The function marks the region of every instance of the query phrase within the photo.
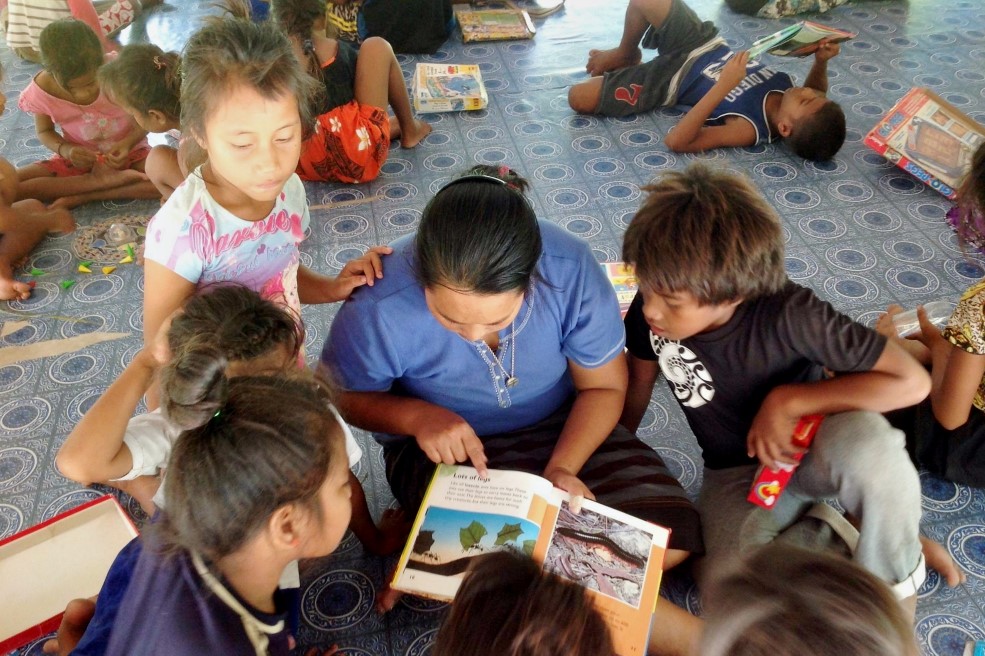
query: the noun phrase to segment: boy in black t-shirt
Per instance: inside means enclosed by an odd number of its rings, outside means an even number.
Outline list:
[[[669,173],[648,189],[649,195],[625,234],[623,258],[635,267],[640,289],[625,319],[631,378],[622,423],[635,431],[646,409],[658,373],[663,372],[701,446],[706,468],[699,500],[709,576],[754,547],[772,541],[822,499],[833,498],[862,522],[855,559],[893,587],[899,599],[913,598],[926,573],[919,535],[921,508],[919,478],[905,451],[903,434],[892,428],[880,413],[918,402],[928,394],[931,380],[921,366],[894,343],[840,313],[809,290],[790,282],[785,273],[783,238],[778,215],[747,181],[732,174],[692,165],[687,171]],[[799,451],[790,438],[799,417],[812,413],[827,416],[783,495],[769,511],[745,500],[759,463],[774,469]],[[825,378],[825,368],[839,373]]]

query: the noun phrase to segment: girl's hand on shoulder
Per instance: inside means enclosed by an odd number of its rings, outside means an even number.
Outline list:
[[[362,256],[348,261],[335,279],[337,300],[345,300],[350,296],[353,290],[363,285],[373,286],[376,280],[383,278],[383,266],[382,257],[392,253],[392,248],[388,246],[375,246],[366,251]]]

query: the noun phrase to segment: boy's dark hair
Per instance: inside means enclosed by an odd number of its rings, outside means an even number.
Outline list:
[[[713,169],[701,164],[693,164],[684,171],[669,172],[644,188],[648,195],[626,231],[623,246],[623,260],[634,266],[639,285],[663,293],[689,292],[700,304],[709,305],[751,299],[778,291],[787,281],[784,265],[784,243],[779,218],[775,211],[747,179],[731,172]]]
[[[509,552],[494,552],[475,559],[457,593],[449,614],[438,633],[432,652],[433,656],[612,656],[614,652],[608,628],[582,588],[542,569],[529,558]]]
[[[799,156],[812,161],[827,161],[834,157],[843,145],[846,137],[846,120],[844,112],[840,105],[829,99],[825,104],[814,113],[798,123],[793,129],[791,134],[784,139],[794,152]]]
[[[808,653],[818,656],[917,656],[912,627],[904,616],[901,606],[885,583],[849,560],[780,544],[773,544],[757,550],[736,571],[712,583],[704,594],[706,623],[700,653],[704,656],[765,656]]]
[[[113,100],[142,114],[147,114],[151,109],[160,112],[169,120],[178,121],[181,113],[180,90],[181,85],[180,56],[177,52],[166,52],[154,44],[131,44],[122,48],[117,57],[107,63],[99,70],[98,77],[100,84]]]
[[[227,361],[246,361],[260,357],[279,347],[295,358],[304,343],[304,330],[291,311],[262,298],[257,292],[235,283],[209,286],[188,300],[181,311],[173,319],[168,329],[167,338],[171,353],[177,355],[194,348],[203,343],[218,350]]]
[[[315,80],[304,71],[293,55],[290,42],[276,27],[268,23],[256,23],[242,18],[224,17],[211,21],[188,41],[183,55],[181,97],[181,127],[202,139],[205,135],[205,123],[223,97],[239,85],[247,85],[268,100],[286,95],[297,98],[304,139],[311,134],[314,122],[312,98],[319,88]]]
[[[344,458],[343,433],[330,408],[328,392],[309,372],[299,370],[288,377],[225,377],[225,359],[216,351],[202,346],[178,355],[162,373],[162,388],[166,401],[163,409],[169,419],[184,429],[175,444],[170,461],[165,492],[167,512],[158,529],[163,552],[194,551],[213,561],[233,553],[251,539],[279,507],[296,503],[318,523],[324,522],[318,494],[336,458]]]
[[[95,71],[103,64],[104,58],[102,47],[97,36],[86,23],[72,18],[66,18],[51,22],[40,32],[38,49],[41,55],[43,67],[52,75],[57,83],[63,87],[73,80]]]
[[[440,189],[425,207],[415,241],[418,280],[426,289],[439,284],[456,289],[483,295],[526,290],[536,277],[536,268],[542,249],[540,230],[535,213],[524,195],[528,183],[511,169],[481,165],[472,168]]]

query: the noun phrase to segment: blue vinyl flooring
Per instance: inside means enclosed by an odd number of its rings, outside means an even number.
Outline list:
[[[588,48],[613,46],[619,39],[625,4],[621,1],[569,0],[565,10],[540,22],[535,41],[466,46],[455,35],[434,57],[399,57],[408,77],[417,60],[480,64],[491,96],[487,111],[427,115],[434,132],[414,151],[394,146],[378,180],[363,186],[308,184],[311,204],[364,200],[335,210],[313,210],[311,232],[301,251],[304,264],[329,273],[369,246],[390,241],[413,230],[428,196],[454,173],[476,162],[511,165],[531,180],[536,211],[591,243],[600,261],[619,259],[621,235],[641,200],[641,186],[660,172],[700,160],[745,172],[776,207],[784,220],[788,273],[855,318],[869,323],[891,302],[909,306],[939,298],[954,298],[985,274],[982,257],[963,255],[943,217],[950,203],[863,146],[866,131],[910,86],[930,87],[980,122],[985,120],[985,6],[978,0],[861,1],[834,9],[820,20],[860,33],[830,65],[830,95],[844,106],[848,120],[848,141],[833,163],[807,164],[778,144],[685,157],[668,152],[660,140],[682,114],[674,109],[618,120],[576,116],[566,106],[566,87],[582,78]],[[104,493],[65,481],[53,467],[54,456],[68,431],[141,346],[142,272],[135,266],[122,266],[109,275],[78,276],[72,235],[46,240],[28,263],[46,271],[29,302],[0,304],[0,320],[30,322],[0,339],[0,347],[67,337],[89,331],[127,331],[131,336],[70,354],[0,367],[0,539]],[[442,615],[443,605],[407,597],[385,618],[373,611],[374,597],[393,561],[367,555],[350,534],[333,556],[304,565],[302,645],[341,645],[348,655],[426,655]],[[920,592],[915,632],[926,654],[960,655],[967,638],[985,638],[985,491],[959,486],[923,474],[924,533],[944,543],[968,574],[968,583],[951,591],[933,572]],[[660,384],[640,432],[660,452],[692,494],[700,487],[700,456],[676,403]],[[0,118],[0,154],[20,166],[48,156],[36,137],[31,118],[16,110],[16,95],[38,70],[0,46],[0,57],[7,70],[8,109]],[[179,50],[209,3],[190,0],[154,8],[123,33],[123,42],[147,40]],[[715,20],[736,49],[786,24],[734,15],[717,0],[692,2],[701,17]],[[375,513],[393,503],[382,474],[380,451],[365,434],[356,433],[366,452],[357,469]],[[152,214],[156,202],[108,202],[80,207],[75,216],[83,226],[121,214]],[[309,355],[317,357],[335,307],[305,307]],[[665,594],[697,611],[698,593],[686,575],[668,576]],[[803,81],[811,60],[771,61]],[[66,292],[56,283],[66,276],[80,281]],[[135,504],[123,497],[124,504],[140,520]],[[36,643],[24,653],[40,654]]]

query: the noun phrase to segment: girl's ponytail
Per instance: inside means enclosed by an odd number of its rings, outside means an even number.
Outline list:
[[[162,410],[172,424],[184,430],[197,428],[207,423],[224,405],[228,392],[228,381],[226,371],[229,361],[223,352],[211,338],[204,336],[187,344],[177,353],[173,353],[171,361],[161,371],[161,382],[163,401]]]

